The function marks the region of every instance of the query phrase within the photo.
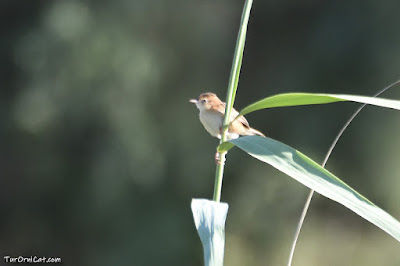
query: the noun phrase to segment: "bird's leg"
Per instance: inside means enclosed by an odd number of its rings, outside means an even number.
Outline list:
[[[220,157],[220,153],[217,151],[215,155],[215,161],[217,165],[221,165],[221,164],[225,163],[226,159],[224,156],[223,162]]]
[[[224,164],[226,160],[225,155],[223,158],[223,162],[220,157],[220,154],[217,150],[215,156],[215,161],[217,165],[219,165]],[[223,128],[224,127],[219,127],[220,136],[222,139]]]
[[[216,151],[215,156],[215,161],[217,165],[221,165],[221,164],[225,163],[225,159],[226,161],[225,157],[223,162],[222,162],[220,157],[220,153],[219,155],[218,151]],[[220,136],[222,137],[223,129],[222,127],[219,127]]]
[[[219,165],[221,164],[220,157],[220,153],[219,155],[218,151],[216,151],[215,156],[215,163]]]
[[[220,153],[219,155],[218,151],[216,151],[215,156],[215,162],[218,166],[219,165],[221,164],[220,157]],[[219,131],[221,138],[222,136],[222,127],[219,127]]]

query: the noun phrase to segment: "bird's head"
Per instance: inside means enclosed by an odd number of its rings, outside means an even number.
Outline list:
[[[221,106],[222,102],[214,93],[203,93],[196,99],[191,99],[190,102],[195,104],[196,106],[200,111],[204,110],[208,110],[217,109]]]

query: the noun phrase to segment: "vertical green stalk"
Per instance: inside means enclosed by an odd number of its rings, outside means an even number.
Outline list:
[[[220,143],[226,142],[226,133],[229,127],[230,121],[230,116],[232,108],[234,103],[240,72],[246,36],[248,22],[251,8],[253,0],[246,0],[243,10],[242,15],[240,27],[237,39],[231,72],[229,82],[226,99],[226,104],[225,115],[223,125],[223,131],[222,131]],[[220,164],[217,165],[216,170],[214,190],[213,200],[220,203],[224,166],[225,162],[226,152],[219,153]]]

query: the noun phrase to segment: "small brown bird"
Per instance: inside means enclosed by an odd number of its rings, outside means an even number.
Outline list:
[[[221,139],[222,130],[226,103],[221,101],[214,93],[203,93],[196,99],[191,99],[190,102],[196,104],[196,106],[200,111],[199,116],[201,122],[207,131],[213,136]],[[255,135],[264,136],[264,134],[257,130],[250,127],[248,122],[243,115],[241,116],[233,122],[230,126],[226,134],[228,140],[235,139],[241,136],[248,136]],[[230,122],[237,117],[238,113],[233,107],[230,116]]]

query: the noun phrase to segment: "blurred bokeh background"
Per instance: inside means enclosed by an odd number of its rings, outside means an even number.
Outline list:
[[[66,265],[202,265],[202,246],[195,230],[190,207],[191,198],[212,198],[215,169],[214,152],[218,141],[207,134],[198,120],[198,110],[187,101],[205,91],[212,91],[224,98],[243,4],[243,0],[105,1],[37,1],[1,0],[0,5],[0,194],[0,256],[31,255],[61,257]],[[284,92],[325,92],[370,95],[400,78],[400,1],[284,1],[254,1],[250,20],[241,76],[235,106],[239,109],[262,97]],[[228,155],[222,197],[230,206],[226,228],[225,265],[285,265],[296,226],[309,190],[290,178],[234,149]],[[327,165],[328,169],[395,217],[400,220],[400,117],[398,112],[367,106],[344,134]],[[313,201],[298,243],[293,265],[400,265],[400,244],[382,231],[338,204],[317,195]],[[358,106],[352,102],[321,106],[282,108],[262,111],[248,115],[249,124],[271,137],[291,145],[320,163],[341,126]],[[400,99],[400,87],[393,87],[383,97]]]

